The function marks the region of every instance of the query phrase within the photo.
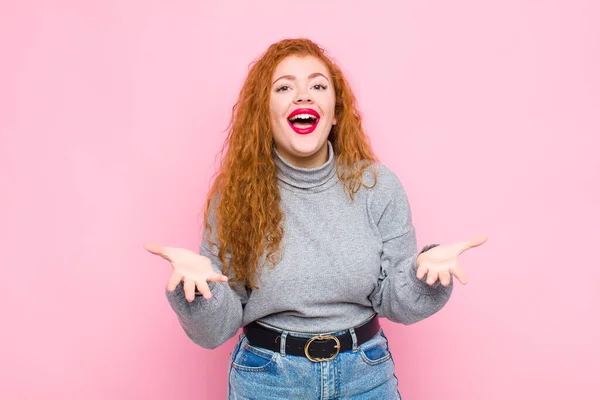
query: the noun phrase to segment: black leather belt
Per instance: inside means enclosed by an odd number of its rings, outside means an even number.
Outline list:
[[[285,350],[286,354],[297,356],[303,356],[314,362],[333,360],[340,352],[351,350],[353,342],[349,331],[341,335],[335,336],[328,334],[322,334],[316,335],[310,338],[297,337],[290,333],[286,338],[286,346]],[[281,333],[254,322],[244,326],[243,331],[251,345],[279,352],[280,349]],[[377,316],[374,316],[370,321],[365,324],[358,327],[354,328],[358,346],[369,340],[378,333],[380,326]]]

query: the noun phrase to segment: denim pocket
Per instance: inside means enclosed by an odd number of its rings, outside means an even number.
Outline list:
[[[248,339],[244,336],[241,341],[239,350],[232,361],[232,367],[238,371],[255,372],[267,371],[268,370],[275,367],[277,358],[280,353],[266,349],[250,345]]]
[[[369,365],[377,365],[382,363],[391,359],[391,354],[388,345],[387,339],[383,333],[381,328],[378,333],[372,338],[359,347],[360,356],[365,363]]]

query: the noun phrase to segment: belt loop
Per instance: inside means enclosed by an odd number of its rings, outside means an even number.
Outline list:
[[[288,332],[286,331],[282,331],[280,338],[280,353],[282,356],[286,356],[286,338],[288,334]]]
[[[357,351],[357,339],[354,328],[349,328],[350,333],[352,338],[352,351],[355,352]]]

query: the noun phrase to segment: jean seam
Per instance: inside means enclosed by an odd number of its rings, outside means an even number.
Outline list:
[[[228,384],[228,398],[230,397],[232,393],[231,382],[231,376],[233,372],[234,366],[234,361],[236,358],[241,348],[241,343],[245,334],[242,333],[239,338],[237,343],[234,348],[232,352],[231,364],[229,365]]]

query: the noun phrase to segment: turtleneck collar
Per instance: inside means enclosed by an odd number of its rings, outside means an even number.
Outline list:
[[[302,191],[319,192],[326,189],[336,182],[336,179],[332,179],[336,176],[336,162],[332,144],[328,140],[328,160],[321,166],[314,168],[301,168],[293,165],[284,159],[274,146],[274,160],[278,170],[278,180],[285,188]]]

